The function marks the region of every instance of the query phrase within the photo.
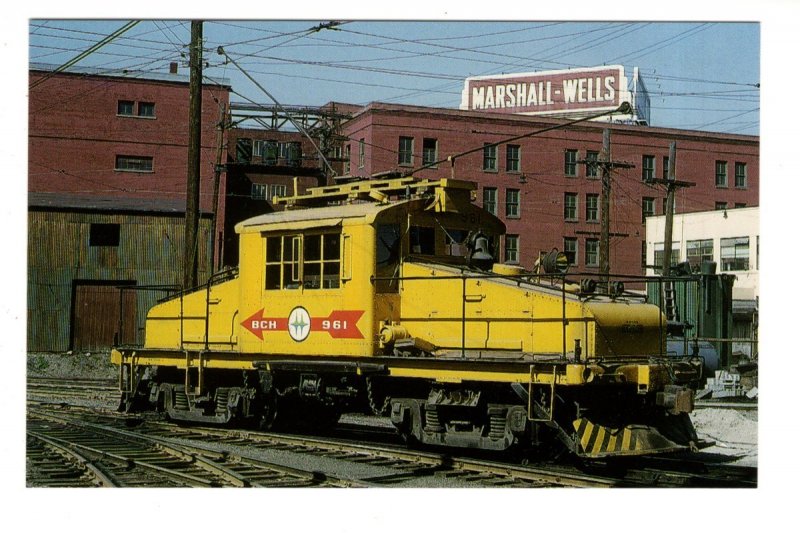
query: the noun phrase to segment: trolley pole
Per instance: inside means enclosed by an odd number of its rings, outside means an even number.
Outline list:
[[[200,124],[202,101],[202,21],[191,21],[190,65],[188,166],[185,223],[183,285],[184,290],[198,285],[198,244],[199,222],[200,170],[201,132]]]

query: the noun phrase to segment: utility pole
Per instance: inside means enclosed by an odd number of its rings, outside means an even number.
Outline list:
[[[694,183],[676,180],[676,143],[674,140],[670,145],[667,176],[663,179],[659,180],[658,179],[648,180],[648,183],[656,183],[665,185],[667,190],[665,213],[664,252],[662,264],[662,276],[669,276],[671,264],[672,244],[673,218],[675,189],[682,187],[690,187],[695,185]]]
[[[220,174],[223,169],[222,158],[225,136],[225,132],[228,122],[227,109],[224,103],[221,109],[221,117],[219,127],[217,151],[214,175],[214,185],[211,230],[211,242],[212,252],[210,255],[210,261],[211,267],[208,271],[212,273],[221,267],[223,248],[221,239],[219,242],[218,256],[215,262],[213,252],[216,248],[216,242],[217,220],[219,205]]]
[[[635,165],[624,162],[613,161],[611,157],[611,130],[607,128],[603,130],[603,143],[602,150],[597,161],[591,163],[595,163],[602,168],[602,185],[600,202],[601,206],[601,228],[599,258],[599,263],[600,273],[604,281],[608,282],[608,278],[610,271],[610,209],[611,187],[611,171],[615,168],[631,168]]]
[[[188,162],[184,250],[184,265],[183,288],[187,289],[198,285],[198,251],[200,176],[201,125],[202,93],[202,21],[191,21],[190,63],[190,77]]]

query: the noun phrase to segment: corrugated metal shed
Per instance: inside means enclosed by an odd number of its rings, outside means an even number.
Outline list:
[[[33,351],[63,351],[82,348],[75,344],[76,317],[84,324],[98,323],[95,318],[118,323],[119,313],[112,304],[108,291],[91,290],[91,287],[126,285],[144,286],[163,285],[180,285],[182,278],[184,223],[182,209],[177,211],[167,202],[114,201],[114,210],[100,199],[63,198],[48,205],[40,195],[31,195],[28,219],[28,350]],[[149,307],[165,292],[135,290],[135,304],[129,295],[120,295],[126,309],[135,308],[135,327],[123,323],[124,337],[142,340],[144,318]],[[198,280],[204,281],[210,273],[210,216],[201,218]],[[100,240],[93,228],[112,231]],[[84,303],[76,309],[75,298],[79,292]],[[91,294],[97,295],[97,305],[91,305]],[[97,313],[98,317],[87,317],[85,313]],[[100,328],[111,327],[106,322]],[[94,338],[84,333],[82,338]],[[115,331],[121,328],[115,323]]]

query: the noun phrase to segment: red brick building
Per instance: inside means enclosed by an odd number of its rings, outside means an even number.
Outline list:
[[[185,200],[188,160],[189,116],[189,78],[175,73],[111,72],[98,69],[83,69],[57,73],[46,65],[31,65],[29,79],[29,192],[77,194],[111,198],[129,198],[163,200]],[[218,128],[229,100],[230,86],[224,82],[203,84],[201,127],[200,205],[202,211],[211,212],[213,205],[214,173],[218,147],[222,145]],[[219,221],[224,220],[224,202],[220,202]]]
[[[613,273],[636,275],[644,274],[645,216],[664,214],[665,187],[647,183],[647,179],[665,178],[670,143],[677,142],[676,179],[696,184],[676,192],[676,213],[759,205],[759,137],[632,125],[586,122],[482,149],[484,145],[569,122],[561,119],[373,103],[343,125],[343,132],[349,139],[350,175],[366,177],[389,169],[404,172],[472,150],[470,154],[456,158],[452,170],[449,161],[414,173],[419,178],[453,177],[478,183],[478,201],[506,222],[508,235],[500,245],[499,259],[531,268],[540,252],[557,248],[568,253],[576,271],[597,272],[599,261],[601,170],[584,162],[598,156],[602,147],[603,129],[611,129],[611,159],[632,164],[632,168],[617,168],[612,173],[610,213],[610,268]]]

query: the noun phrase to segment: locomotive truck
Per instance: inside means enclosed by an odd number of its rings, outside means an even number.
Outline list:
[[[194,290],[182,291],[161,301],[147,313],[144,346],[116,346],[111,361],[118,366],[123,410],[160,410],[174,420],[207,423],[252,423],[269,430],[301,426],[313,430],[333,426],[343,413],[367,408],[390,418],[402,437],[413,444],[504,450],[518,446],[541,450],[565,450],[586,459],[692,450],[701,445],[689,418],[699,366],[696,361],[666,357],[665,317],[657,306],[608,279],[570,279],[564,271],[563,255],[548,254],[534,271],[496,262],[495,247],[506,230],[501,220],[473,203],[475,184],[451,179],[429,180],[399,178],[356,181],[274,199],[287,208],[239,222],[239,269],[221,273]]]

